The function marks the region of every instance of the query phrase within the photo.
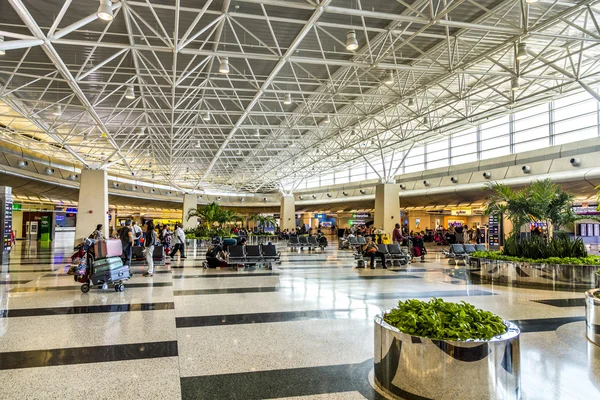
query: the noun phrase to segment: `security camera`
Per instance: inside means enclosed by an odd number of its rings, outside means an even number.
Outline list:
[[[114,188],[118,188],[119,187],[119,183],[115,182],[114,181],[113,186]]]
[[[217,201],[220,201],[221,199],[220,195],[218,198],[217,196]]]
[[[313,194],[312,197],[314,199],[316,199],[317,196]]]
[[[362,194],[365,194],[366,192],[366,191],[362,189],[358,191]]]
[[[404,184],[400,184],[400,189],[405,190],[406,189],[406,185]]]
[[[581,162],[582,161],[578,158],[571,158],[570,160],[570,164],[573,166],[579,166]]]
[[[151,190],[152,193],[155,193],[155,189],[153,187]]]
[[[263,200],[265,202],[268,200],[267,197],[264,197]]]
[[[24,168],[27,166],[28,166],[28,162],[24,160],[20,160],[18,163],[18,167],[23,169]]]
[[[344,196],[348,196],[348,192],[346,191],[344,191],[343,194]]]
[[[487,179],[490,179],[492,175],[491,172],[487,171],[483,173],[483,177]]]
[[[138,190],[138,186],[133,186],[132,189],[132,191],[137,191]]]
[[[69,177],[69,179],[73,181],[77,179],[78,177],[78,175],[76,174],[70,174]]]
[[[298,196],[299,200],[302,200],[304,198],[302,197],[304,196],[300,195]]]
[[[55,172],[54,168],[47,167],[45,168],[45,172],[47,175],[51,175]]]
[[[331,193],[327,193],[327,197],[331,198],[332,196],[332,194]]]
[[[169,191],[168,190],[167,195],[171,196],[173,194],[171,193],[173,192]]]
[[[450,178],[451,182],[456,183],[458,182],[458,177],[453,176]]]
[[[240,202],[244,202],[244,198],[242,196],[240,199]]]
[[[522,171],[525,173],[530,173],[531,171],[531,167],[527,165],[523,166],[522,167]]]
[[[429,186],[430,184],[430,182],[426,180],[424,181],[423,182],[424,187],[425,186]]]

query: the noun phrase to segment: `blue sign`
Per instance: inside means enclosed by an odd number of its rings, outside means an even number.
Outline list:
[[[314,218],[319,219],[325,219],[327,218],[326,215],[327,214],[315,214]]]
[[[77,208],[71,208],[67,207],[66,210],[67,213],[75,213],[77,212]]]

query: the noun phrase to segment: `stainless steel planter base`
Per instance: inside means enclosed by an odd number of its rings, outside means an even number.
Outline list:
[[[596,297],[600,293],[600,289],[594,289],[586,292],[585,295],[586,328],[586,335],[589,340],[596,345],[600,346],[600,298]]]
[[[476,341],[470,342],[435,340],[413,336],[402,333],[385,322],[382,316],[376,316],[375,321],[375,359],[374,378],[376,386],[391,398],[413,400],[437,399],[460,400],[516,400],[521,399],[519,330],[514,324],[507,322],[508,332],[489,341]]]

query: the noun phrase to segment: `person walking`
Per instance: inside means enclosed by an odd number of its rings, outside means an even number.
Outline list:
[[[152,277],[154,272],[154,264],[153,259],[154,247],[158,242],[156,233],[154,229],[154,225],[152,222],[148,222],[146,231],[144,237],[144,248],[145,256],[148,268],[146,274],[145,272],[144,277]]]
[[[132,225],[132,229],[134,237],[134,245],[136,246],[140,246],[140,240],[142,236],[142,230],[140,226],[138,225],[136,221],[133,221]]]
[[[401,244],[403,239],[402,236],[399,223],[396,223],[393,231],[392,238],[393,243],[397,244]]]
[[[121,240],[123,251],[123,261],[124,265],[130,266],[132,257],[132,247],[134,240],[133,232],[131,228],[131,220],[127,220],[124,225],[119,231],[119,239]]]
[[[169,254],[172,259],[176,254],[179,250],[181,259],[186,259],[185,252],[185,234],[183,230],[183,224],[178,224],[174,234],[175,238],[175,244],[171,253]]]

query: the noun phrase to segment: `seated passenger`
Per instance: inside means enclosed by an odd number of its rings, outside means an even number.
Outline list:
[[[366,237],[366,244],[362,246],[363,255],[370,257],[370,268],[375,270],[375,257],[379,257],[381,258],[383,269],[387,269],[386,263],[385,254],[379,251],[377,245],[372,241],[371,237]]]
[[[206,260],[208,268],[226,267],[227,263],[225,260],[226,255],[220,242],[214,241],[213,240],[213,244],[210,245],[206,253]]]

